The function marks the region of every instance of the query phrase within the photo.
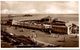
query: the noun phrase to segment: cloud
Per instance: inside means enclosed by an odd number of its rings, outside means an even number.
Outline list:
[[[3,9],[5,10],[1,10],[1,13],[4,14],[9,13],[8,9]]]
[[[27,10],[26,12],[26,10],[22,12],[23,14],[32,13],[36,13],[36,9],[31,9]]]
[[[48,13],[61,14],[71,14],[78,13],[78,2],[76,1],[58,1],[48,2],[44,1],[46,2],[33,2],[29,1],[31,2],[25,1],[27,2],[20,1],[22,2],[17,1],[11,2],[13,1],[7,1],[0,3],[3,4],[2,7],[2,11],[8,13],[6,12],[11,13]]]

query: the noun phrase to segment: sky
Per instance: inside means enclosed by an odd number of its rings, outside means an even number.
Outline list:
[[[78,1],[1,1],[1,9],[0,10],[2,14],[37,14],[35,13],[40,14],[78,14]]]

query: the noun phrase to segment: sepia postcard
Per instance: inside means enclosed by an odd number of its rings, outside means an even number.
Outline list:
[[[0,1],[1,5],[0,12],[1,10],[0,16],[1,14],[0,19],[1,17],[0,21],[1,31],[0,31],[1,33],[0,38],[1,36],[0,42],[1,40],[1,48],[67,48],[65,47],[70,48],[79,48],[79,14],[78,10],[79,6],[78,7],[79,2],[77,1]]]

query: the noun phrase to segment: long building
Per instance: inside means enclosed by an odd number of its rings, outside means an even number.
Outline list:
[[[36,17],[38,18],[30,17],[23,17],[19,18],[18,16],[18,18],[14,18],[12,22],[12,25],[16,25],[28,27],[35,29],[38,29],[43,30],[50,33],[52,32],[64,34],[68,34],[73,33],[72,29],[69,28],[72,28],[72,25],[73,27],[72,23],[61,20],[60,20],[57,18],[52,18],[49,16],[46,17]],[[76,28],[76,27],[75,26],[75,28]],[[77,29],[78,29],[78,28],[77,27]]]

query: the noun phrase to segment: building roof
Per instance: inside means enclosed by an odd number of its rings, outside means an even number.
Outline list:
[[[32,16],[34,17],[14,17],[13,20],[19,21],[30,20],[39,20],[45,17],[36,17]]]
[[[79,26],[79,23],[75,21],[70,21],[66,23],[66,27],[67,26],[74,24],[78,26]]]
[[[13,20],[19,21],[30,20],[39,20],[49,18],[54,19],[56,18],[52,18],[47,16],[37,16],[25,17],[21,16],[23,17],[14,17]]]

